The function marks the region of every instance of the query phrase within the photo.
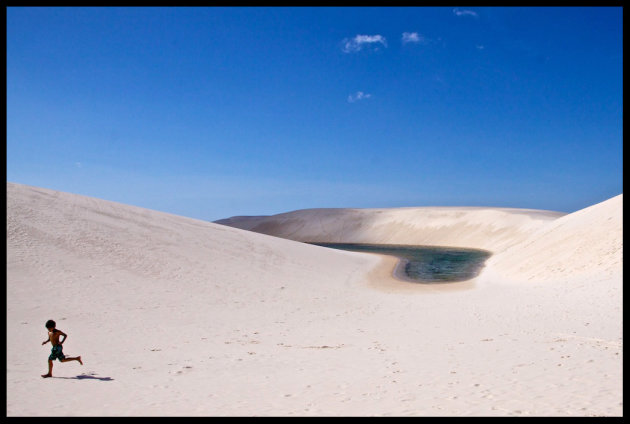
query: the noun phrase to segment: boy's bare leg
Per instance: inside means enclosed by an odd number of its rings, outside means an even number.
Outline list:
[[[43,378],[53,377],[52,376],[53,361],[49,360],[48,359],[48,364],[49,370],[47,374],[42,375]]]
[[[83,365],[83,363],[81,359],[81,356],[77,356],[79,357],[70,358],[66,357],[65,359],[61,360],[61,362],[66,362],[75,360],[79,362],[80,362],[81,365]]]

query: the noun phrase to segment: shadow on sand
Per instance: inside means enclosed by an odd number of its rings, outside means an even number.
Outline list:
[[[54,377],[52,378],[67,379],[88,380],[112,381],[114,381],[114,379],[110,377],[97,377],[97,376],[93,374],[87,375],[89,374],[83,374],[73,377]]]

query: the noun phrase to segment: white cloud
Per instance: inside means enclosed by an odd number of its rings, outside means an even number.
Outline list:
[[[417,43],[424,42],[426,41],[424,37],[420,35],[416,32],[408,33],[410,32],[404,32],[402,35],[402,42],[403,44],[410,43]]]
[[[453,13],[458,16],[469,16],[478,17],[478,15],[476,12],[469,10],[463,10],[458,8],[454,8],[456,9],[453,9]]]
[[[478,50],[482,50],[486,48],[485,47],[484,45],[476,45],[476,47]]]
[[[365,93],[361,91],[359,91],[353,95],[352,94],[348,96],[348,102],[353,103],[360,100],[367,99],[371,97],[371,94]]]
[[[342,49],[346,53],[358,52],[366,45],[379,44],[384,45],[382,46],[387,47],[386,39],[380,35],[357,35],[351,39],[344,39],[343,42],[344,44]]]

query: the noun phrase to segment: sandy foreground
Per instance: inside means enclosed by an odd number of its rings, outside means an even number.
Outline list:
[[[7,415],[12,416],[192,416],[196,415],[263,416],[484,416],[507,415],[564,416],[622,416],[622,195],[571,214],[521,209],[481,208],[312,209],[267,217],[237,217],[212,223],[83,196],[7,182]],[[433,286],[397,281],[391,276],[397,260],[377,255],[339,251],[305,244],[298,241],[334,241],[437,245],[481,248],[494,252],[479,277],[468,282]],[[68,336],[63,353],[82,356],[84,364],[55,362],[52,379],[43,379],[51,344],[41,345],[47,334],[43,323],[52,318]]]

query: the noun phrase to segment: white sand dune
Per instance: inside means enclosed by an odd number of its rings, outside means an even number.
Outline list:
[[[270,216],[256,217],[234,217],[217,221],[221,224],[293,240],[311,242],[333,242],[451,246],[485,249],[496,252],[526,237],[548,223],[564,215],[559,212],[523,209],[467,207],[425,207],[411,208],[374,209],[308,209]]]
[[[495,254],[487,263],[485,274],[508,280],[543,280],[571,278],[581,275],[612,275],[622,270],[622,212],[623,194],[609,200],[569,215],[559,212],[525,209],[466,207],[431,207],[376,209],[308,209],[270,216],[252,217],[234,217],[217,221],[221,224],[293,240],[309,242],[334,242],[450,246],[483,249]]]
[[[7,414],[11,416],[58,415],[94,416],[291,415],[622,415],[622,195],[567,216],[547,211],[480,208],[415,208],[368,210],[309,210],[263,218],[235,218],[222,222],[276,235],[268,235],[68,193],[7,182]],[[445,245],[483,248],[495,253],[480,276],[471,284],[434,286],[400,282],[390,277],[395,260],[374,255],[332,250],[289,240]],[[55,362],[53,379],[42,379],[51,345],[40,346],[46,336],[45,321],[52,318],[69,336],[64,348],[66,355],[82,355],[85,365]]]
[[[222,224],[257,232],[294,240],[312,242],[332,242],[402,244],[469,247],[492,250],[498,249],[502,246],[513,243],[515,238],[535,230],[545,223],[564,215],[558,212],[520,209],[465,207],[424,207],[419,208],[363,209],[308,209],[270,216],[256,217],[234,217],[217,221]]]
[[[487,262],[486,277],[496,272],[504,279],[514,279],[532,281],[585,278],[621,277],[622,267],[623,234],[622,230],[623,214],[623,195],[619,195],[606,201],[557,219],[541,227],[510,247],[501,251]]]

